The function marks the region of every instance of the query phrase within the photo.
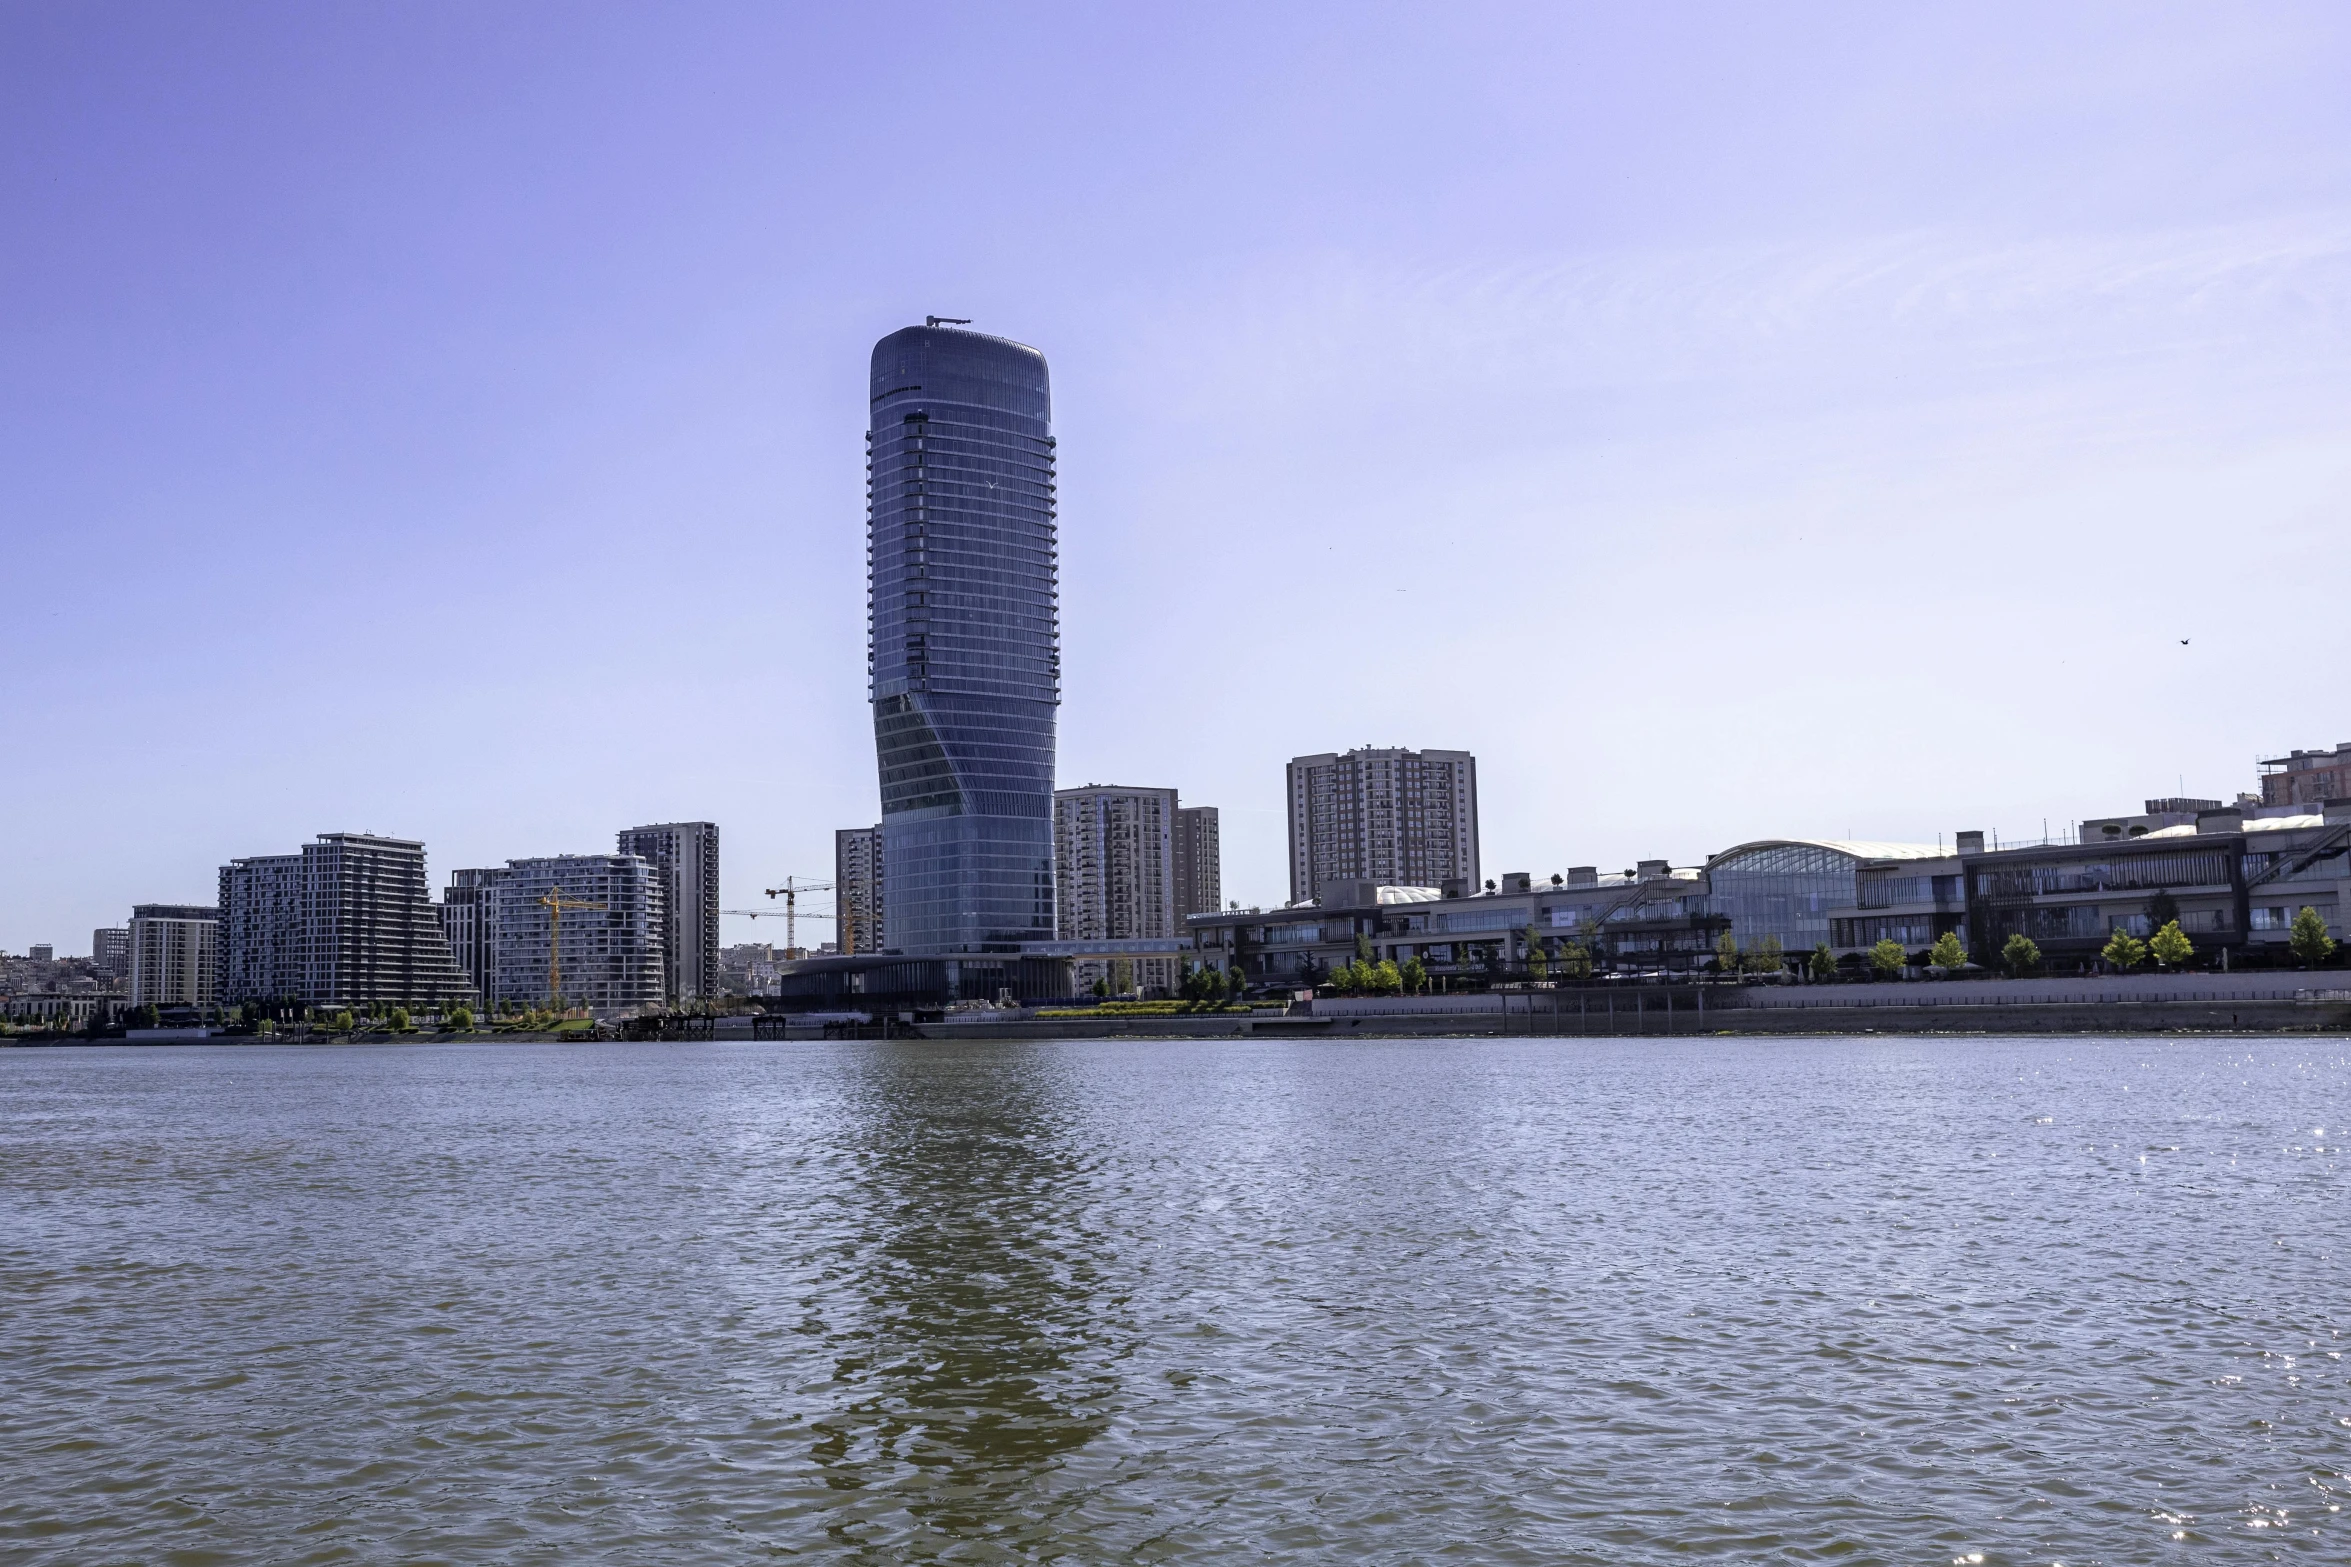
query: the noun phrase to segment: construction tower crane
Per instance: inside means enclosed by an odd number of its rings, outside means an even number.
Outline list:
[[[837,919],[832,911],[802,909],[794,910],[781,910],[771,907],[763,909],[723,909],[719,911],[722,915],[743,917],[756,921],[762,918],[786,917],[788,925],[787,943],[784,949],[787,953],[796,952],[796,922],[792,916],[823,920]]]
[[[562,993],[560,987],[560,917],[563,910],[600,911],[610,909],[606,903],[566,898],[558,889],[551,888],[536,901],[550,911],[550,950],[549,995],[550,1007],[562,1010]]]
[[[832,890],[835,884],[828,881],[803,882],[792,876],[786,876],[783,887],[763,889],[770,899],[783,897],[787,927],[787,948],[797,949],[796,933],[797,897],[799,893]]]

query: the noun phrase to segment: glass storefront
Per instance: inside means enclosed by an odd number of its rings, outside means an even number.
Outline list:
[[[1712,912],[1729,919],[1731,931],[1743,950],[1752,950],[1767,937],[1776,937],[1787,951],[1803,952],[1830,940],[1829,910],[1854,906],[1857,870],[1864,861],[1860,855],[1822,843],[1780,843],[1735,850],[1707,866]]]

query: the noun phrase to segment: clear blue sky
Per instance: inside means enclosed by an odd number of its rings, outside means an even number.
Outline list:
[[[1756,835],[2022,833],[2163,794],[2251,788],[2257,755],[2351,739],[2344,685],[2351,420],[2351,11],[2332,5],[871,7],[91,4],[0,10],[0,645],[10,701],[0,772],[0,948],[78,951],[137,901],[210,900],[219,863],[346,828],[422,837],[433,869],[605,847],[624,824],[708,816],[724,826],[730,907],[787,873],[829,873],[831,832],[876,812],[863,674],[861,441],[868,346],[931,311],[1039,345],[1054,369],[1065,505],[1063,780],[1169,785],[1226,810],[1228,893],[1282,897],[1281,765],[1291,754],[1367,743],[1470,748],[1479,755],[1488,871],[1699,857]]]

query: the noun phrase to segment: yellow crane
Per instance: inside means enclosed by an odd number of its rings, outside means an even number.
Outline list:
[[[551,888],[536,900],[550,911],[550,947],[549,1000],[551,1008],[562,1011],[562,994],[560,986],[560,916],[565,910],[584,911],[601,911],[610,909],[606,903],[566,898],[559,889]]]

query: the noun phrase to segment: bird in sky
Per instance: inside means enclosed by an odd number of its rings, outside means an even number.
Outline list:
[[[2191,639],[2187,638],[2180,638],[2180,645],[2185,646],[2189,645]]]

